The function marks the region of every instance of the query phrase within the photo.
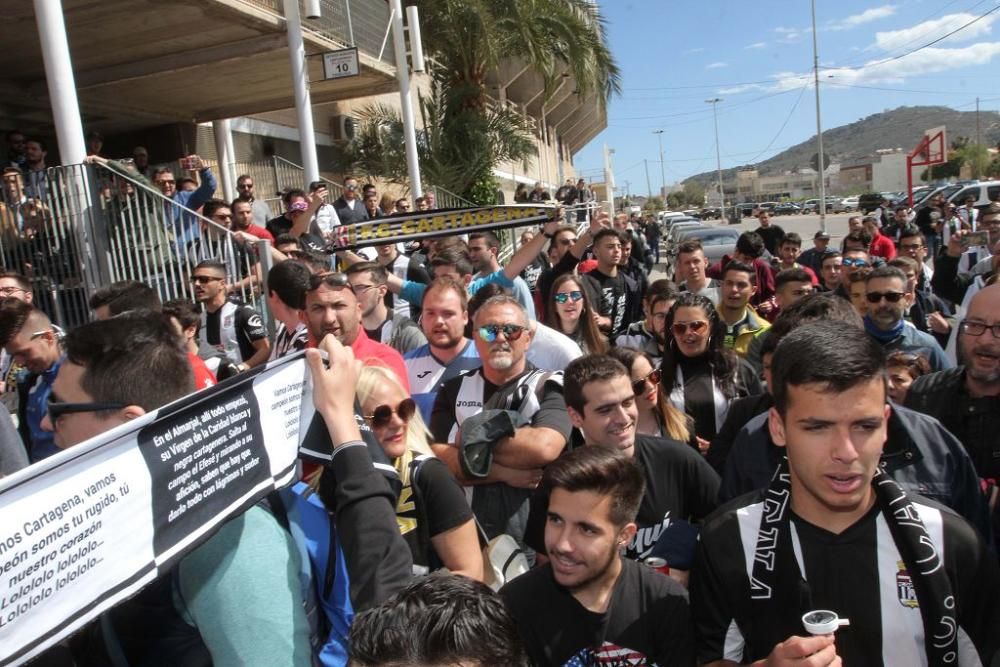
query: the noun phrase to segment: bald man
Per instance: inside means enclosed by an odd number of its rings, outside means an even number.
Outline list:
[[[997,510],[999,494],[995,480],[1000,479],[1000,283],[983,288],[971,299],[964,317],[959,324],[958,349],[961,366],[920,377],[911,385],[905,400],[905,405],[935,417],[962,442],[972,459],[980,478],[993,481],[987,492],[993,519],[994,536],[1000,535],[1000,514]]]

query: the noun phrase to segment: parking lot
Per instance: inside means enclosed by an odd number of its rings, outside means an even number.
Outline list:
[[[799,234],[803,239],[802,249],[805,250],[812,247],[812,237],[820,228],[820,219],[818,215],[793,215],[791,216],[771,216],[771,224],[779,226],[787,233],[794,232]],[[847,233],[847,219],[856,213],[841,213],[839,214],[827,214],[826,219],[827,232],[831,235],[831,247],[839,247],[840,241]],[[729,225],[720,220],[705,221],[705,225],[723,227],[740,231],[752,231],[759,226],[758,219],[748,217],[743,219],[739,225]],[[666,248],[661,246],[661,263],[654,268],[650,275],[651,280],[667,277],[664,271],[664,263]]]

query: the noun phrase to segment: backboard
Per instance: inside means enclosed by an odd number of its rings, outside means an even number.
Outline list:
[[[940,126],[925,131],[925,135],[915,149],[910,154],[909,163],[913,166],[925,166],[941,164],[947,161],[947,149],[946,126]]]

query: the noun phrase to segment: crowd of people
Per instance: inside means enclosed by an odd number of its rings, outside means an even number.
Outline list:
[[[561,216],[521,235],[515,253],[502,264],[500,239],[490,230],[324,255],[310,238],[335,234],[338,226],[411,208],[346,179],[343,197],[329,204],[323,183],[284,195],[285,212],[276,216],[253,196],[253,179],[241,176],[235,202],[212,199],[211,172],[192,162],[203,178],[182,202],[245,240],[272,238],[276,260],[269,272],[234,275],[217,259],[200,260],[189,273],[195,299],[162,301],[153,285],[136,280],[113,283],[89,295],[94,321],[64,332],[33,301],[32,281],[14,269],[0,273],[0,336],[13,419],[0,419],[0,473],[9,474],[213,383],[304,349],[314,380],[313,399],[335,449],[329,466],[302,475],[329,515],[344,557],[320,588],[342,590],[341,621],[317,641],[302,604],[300,557],[292,536],[264,503],[232,519],[167,575],[43,656],[45,664],[384,665],[795,664],[990,665],[1000,659],[1000,564],[998,560],[1000,452],[1000,204],[954,216],[940,201],[914,216],[900,209],[854,220],[840,250],[820,231],[808,249],[760,212],[758,229],[741,234],[732,253],[710,265],[698,240],[678,245],[673,279],[649,279],[661,245],[656,221],[597,213],[580,225]],[[236,296],[249,284],[264,292],[276,329]],[[803,616],[829,610],[851,624],[810,635]],[[509,572],[490,548],[511,539],[526,572]],[[172,172],[155,170],[148,177],[170,198],[179,189]],[[178,215],[174,238],[195,239],[205,231]],[[572,205],[585,197],[568,181],[558,201]]]

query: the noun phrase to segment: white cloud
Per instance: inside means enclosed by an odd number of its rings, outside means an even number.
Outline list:
[[[832,24],[829,29],[834,30],[846,30],[874,21],[894,15],[896,12],[896,5],[885,5],[868,9],[858,14],[852,15],[845,18]]]
[[[695,48],[694,48],[683,51],[684,54],[694,54],[701,53],[705,51],[705,48],[701,47],[697,47]]]
[[[718,69],[727,67],[729,63],[723,62],[714,62],[706,65],[706,69]]]
[[[877,32],[875,36],[875,46],[881,50],[888,51],[906,47],[915,48],[940,37],[976,19],[976,15],[965,12],[943,16],[907,28],[893,31]],[[991,14],[972,24],[944,40],[938,44],[951,44],[960,43],[979,38],[990,33],[992,29],[992,23],[999,18],[997,14]]]
[[[751,44],[743,48],[747,49],[759,49],[764,48],[768,45],[764,42],[758,42]]]
[[[855,68],[824,68],[821,73],[824,85],[834,90],[849,90],[853,85],[901,84],[908,78],[988,64],[1000,54],[1000,42],[980,42],[959,48],[928,47],[902,58],[893,60],[877,59]],[[730,95],[755,90],[769,92],[778,92],[797,89],[805,85],[812,86],[813,78],[812,73],[779,72],[773,76],[774,84],[746,84],[718,90],[719,95]]]

